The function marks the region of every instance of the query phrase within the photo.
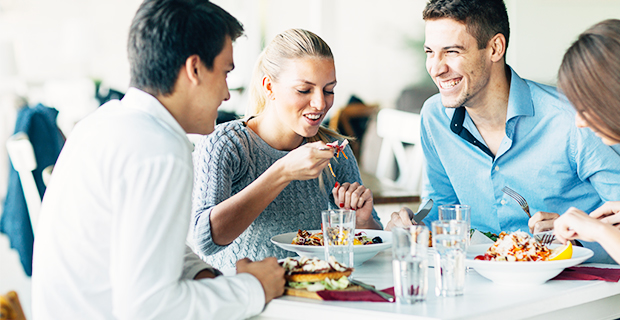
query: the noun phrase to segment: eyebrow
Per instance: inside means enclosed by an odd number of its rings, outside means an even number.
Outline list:
[[[464,47],[460,45],[452,45],[450,46],[446,46],[441,49],[444,51],[446,51],[452,49],[458,49],[465,50],[465,47]],[[430,50],[431,48],[425,45],[424,48]]]
[[[315,83],[305,80],[301,79],[297,79],[296,81],[311,85],[316,85]],[[326,84],[327,85],[335,84],[338,82],[335,80],[333,81]]]

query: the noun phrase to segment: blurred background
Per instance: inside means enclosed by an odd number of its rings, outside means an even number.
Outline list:
[[[338,83],[334,105],[328,117],[333,120],[349,103],[361,103],[373,110],[362,125],[364,140],[359,159],[363,169],[374,173],[380,142],[372,130],[373,113],[384,107],[417,112],[426,98],[437,91],[425,70],[424,39],[424,23],[420,16],[426,0],[213,0],[243,22],[246,32],[234,45],[235,70],[228,76],[232,99],[224,103],[219,110],[230,115],[242,116],[253,64],[263,47],[277,34],[288,28],[305,28],[318,34],[330,45],[335,56]],[[68,137],[74,124],[109,99],[122,97],[129,84],[129,68],[126,56],[126,44],[129,25],[141,0],[0,0],[0,139],[4,144],[0,149],[0,208],[6,191],[9,163],[4,143],[13,132],[18,109],[40,103],[58,110],[58,127]],[[620,0],[506,0],[512,32],[506,60],[521,77],[554,85],[563,53],[579,33],[598,21],[609,18],[620,18]],[[6,249],[0,251],[0,276],[0,295],[11,284],[6,277]]]

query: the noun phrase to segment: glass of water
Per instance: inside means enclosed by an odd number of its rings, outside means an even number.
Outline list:
[[[438,220],[459,220],[467,222],[467,230],[470,231],[471,221],[471,209],[469,205],[453,204],[448,205],[443,205],[439,206],[438,213]],[[469,236],[467,240],[469,246]]]
[[[348,267],[353,267],[354,263],[353,244],[355,232],[356,210],[337,209],[335,210],[326,210],[322,211],[322,225],[323,239],[325,251],[325,260],[328,261],[331,256],[342,264]]]
[[[394,290],[397,303],[412,304],[417,301],[421,301],[425,300],[428,289],[428,253],[429,231],[426,226],[417,225],[403,228],[395,227],[392,231],[392,243]]]
[[[463,294],[465,278],[465,262],[467,247],[467,238],[469,234],[466,221],[454,220],[440,220],[433,221],[431,225],[433,246],[435,250],[434,263],[436,287],[436,295],[445,297],[461,295]]]

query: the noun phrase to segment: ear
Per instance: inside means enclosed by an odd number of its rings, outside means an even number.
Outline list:
[[[262,87],[267,98],[271,100],[274,100],[273,85],[271,78],[267,75],[265,75],[262,80]]]
[[[202,63],[198,55],[191,55],[191,56],[187,58],[184,67],[185,71],[190,82],[195,85],[198,85],[200,81],[200,67]]]
[[[491,59],[493,62],[497,62],[501,60],[505,55],[506,51],[506,40],[504,35],[500,33],[498,33],[489,41],[489,45],[490,49]]]

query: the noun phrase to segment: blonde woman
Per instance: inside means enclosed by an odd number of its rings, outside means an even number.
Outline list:
[[[250,105],[245,119],[218,125],[213,134],[205,137],[197,144],[194,153],[195,179],[193,197],[193,231],[196,248],[205,260],[220,268],[233,267],[236,260],[245,257],[255,260],[270,256],[281,258],[295,254],[278,248],[269,241],[272,236],[301,229],[321,229],[321,210],[340,207],[357,210],[356,225],[357,229],[381,229],[373,204],[371,191],[362,185],[357,164],[350,147],[343,148],[345,156],[334,157],[334,148],[325,145],[336,140],[342,141],[344,137],[320,125],[333,103],[336,78],[334,59],[329,46],[314,33],[299,29],[290,29],[276,36],[259,57],[252,77]]]

